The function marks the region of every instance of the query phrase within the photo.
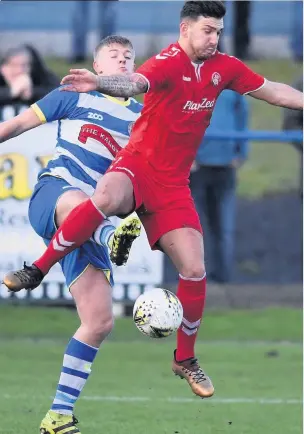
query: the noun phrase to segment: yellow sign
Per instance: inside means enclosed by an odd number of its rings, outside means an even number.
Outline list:
[[[10,198],[14,198],[20,200],[28,199],[32,193],[32,189],[30,188],[29,177],[30,166],[28,157],[18,153],[0,154],[0,200],[4,200]],[[37,156],[36,159],[42,170],[46,166],[51,157],[50,154],[46,156]]]

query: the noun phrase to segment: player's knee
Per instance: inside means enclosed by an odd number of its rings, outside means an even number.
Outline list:
[[[111,332],[113,328],[114,324],[114,320],[112,316],[107,319],[104,319],[100,321],[96,328],[96,331],[103,339],[107,337]]]
[[[98,183],[95,191],[92,197],[92,199],[95,204],[105,215],[110,216],[121,214],[126,214],[132,211],[134,206],[133,201],[133,187],[131,182],[125,174],[121,173],[107,173]]]
[[[92,197],[92,200],[94,203],[105,215],[110,216],[116,213],[116,206],[115,201],[113,197],[106,189],[102,188],[95,192]]]
[[[94,339],[95,340],[101,342],[110,334],[113,329],[114,324],[114,320],[113,316],[110,316],[106,318],[95,318],[95,322],[93,318],[93,320],[89,326],[90,330],[90,333]]]
[[[203,262],[199,261],[198,262],[194,262],[187,264],[186,264],[181,268],[180,273],[183,277],[188,279],[195,278],[202,278],[205,274],[205,267]]]

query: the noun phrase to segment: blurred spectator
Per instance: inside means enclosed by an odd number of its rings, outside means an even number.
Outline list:
[[[285,108],[283,112],[283,130],[303,130],[303,111],[289,109]],[[303,145],[302,141],[300,142],[293,142],[292,145],[299,151],[301,164],[300,165],[300,180],[299,193],[301,198],[303,199]],[[303,79],[302,74],[292,85],[293,87],[302,92],[303,92]]]
[[[10,50],[4,56],[0,64],[0,122],[13,117],[18,114],[24,109],[36,101],[44,96],[53,89],[59,85],[60,81],[46,66],[39,54],[34,48],[28,45],[24,45]]]
[[[72,23],[72,62],[83,62],[86,58],[87,49],[86,49],[88,29],[89,29],[89,10],[91,1],[82,0],[75,2],[75,11]],[[97,2],[96,6],[98,10],[99,41],[110,35],[115,34],[116,28],[116,14],[112,2],[117,0],[110,1],[101,1]]]
[[[241,59],[250,59],[250,25],[251,1],[233,1],[234,19],[233,45],[233,52],[235,56]]]
[[[204,231],[205,254],[208,279],[221,283],[231,281],[233,270],[236,202],[236,171],[246,160],[248,153],[248,142],[243,140],[212,140],[204,139],[198,151],[196,160],[192,168],[190,179],[190,185]],[[220,96],[216,104],[207,133],[213,131],[229,131],[246,129],[248,120],[248,106],[244,97],[230,90],[225,90]]]

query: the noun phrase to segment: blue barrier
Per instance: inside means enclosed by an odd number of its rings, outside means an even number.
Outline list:
[[[204,138],[210,140],[232,140],[230,139],[240,140],[268,141],[273,142],[277,141],[282,142],[303,142],[303,132],[295,130],[285,131],[260,131],[256,130],[254,131],[250,130],[236,131],[238,130],[230,131],[220,131],[206,132]]]

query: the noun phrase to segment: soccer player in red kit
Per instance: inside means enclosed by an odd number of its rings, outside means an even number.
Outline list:
[[[269,81],[254,72],[236,58],[217,51],[218,40],[222,30],[225,7],[221,1],[191,1],[184,4],[181,13],[179,40],[146,62],[131,76],[98,77],[87,70],[73,70],[62,81],[67,91],[85,92],[95,90],[114,96],[125,97],[145,93],[144,106],[141,116],[135,123],[128,145],[121,151],[99,183],[92,197],[74,209],[59,228],[69,245],[60,250],[56,249],[59,241],[57,232],[47,250],[33,265],[10,275],[7,286],[14,291],[38,285],[54,263],[90,238],[95,229],[107,216],[128,214],[136,209],[146,230],[151,247],[161,249],[171,258],[179,274],[177,294],[183,305],[184,315],[182,324],[177,334],[177,348],[174,353],[172,368],[174,373],[187,380],[193,392],[201,397],[213,396],[214,388],[210,379],[200,366],[195,356],[194,347],[204,308],[206,291],[206,278],[202,231],[188,184],[190,168],[205,131],[209,124],[216,101],[222,90],[229,89],[266,101],[270,104],[303,110],[302,93],[284,84]]]

